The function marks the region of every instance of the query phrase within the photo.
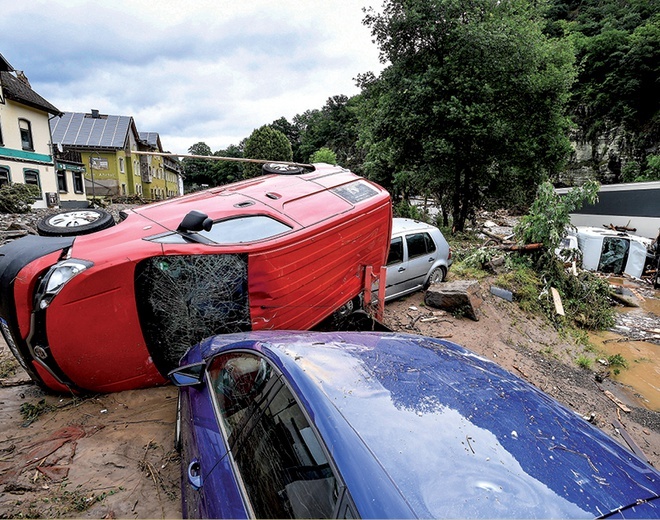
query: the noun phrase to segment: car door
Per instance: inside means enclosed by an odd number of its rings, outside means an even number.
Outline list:
[[[386,272],[386,298],[390,298],[403,293],[409,289],[410,285],[408,281],[408,275],[407,271],[408,263],[405,259],[404,238],[401,236],[397,237],[392,237],[387,261]]]
[[[340,508],[340,502],[346,491],[316,431],[303,408],[282,375],[264,358],[248,352],[234,352],[220,355],[214,359],[209,372],[219,418],[246,500],[256,518],[332,518]]]
[[[208,392],[203,388],[186,387],[180,394],[180,420],[186,423],[181,428],[182,490],[182,512],[184,518],[248,518],[250,514],[244,503],[238,482],[234,474],[234,469],[229,458],[226,444],[218,426]]]
[[[428,232],[419,232],[405,235],[405,242],[407,258],[407,284],[410,289],[418,289],[423,287],[426,277],[436,258],[436,246]]]

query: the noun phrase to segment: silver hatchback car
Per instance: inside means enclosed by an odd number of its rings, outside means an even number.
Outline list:
[[[452,261],[451,249],[441,232],[438,228],[416,220],[401,218],[394,218],[393,223],[391,243],[387,263],[385,302],[422,289],[428,288],[429,284],[444,281]]]

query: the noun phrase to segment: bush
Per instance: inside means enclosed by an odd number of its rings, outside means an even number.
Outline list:
[[[26,213],[30,211],[35,199],[39,197],[39,187],[32,185],[13,183],[14,184],[5,185],[0,188],[0,213]]]
[[[324,163],[332,165],[337,165],[337,157],[334,151],[326,147],[322,147],[311,155],[309,159],[309,163]]]

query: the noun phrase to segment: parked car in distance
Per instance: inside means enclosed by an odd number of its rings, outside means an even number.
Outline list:
[[[28,236],[0,247],[0,328],[9,347],[33,379],[51,390],[65,392],[110,392],[167,383],[167,374],[191,345],[213,334],[265,329],[309,329],[335,317],[339,319],[361,307],[366,286],[371,290],[371,280],[364,271],[379,273],[386,259],[392,222],[390,195],[381,187],[340,167],[317,164],[314,171],[268,168],[275,173],[124,211],[117,226],[102,210],[86,209],[46,218],[38,228],[49,236]]]
[[[446,340],[397,333],[261,331],[208,338],[190,350],[169,377],[180,387],[176,439],[181,451],[183,517],[195,518],[592,518],[660,518],[660,473],[610,437],[539,390],[490,361]]]
[[[416,220],[403,218],[394,218],[388,260],[387,258],[385,302],[428,287],[433,283],[443,282],[452,263],[452,254],[451,249],[440,230],[436,227]]]

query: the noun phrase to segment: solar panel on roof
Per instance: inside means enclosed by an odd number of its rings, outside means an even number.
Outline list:
[[[90,131],[89,140],[90,144],[101,143],[103,142],[102,138],[104,130],[104,126],[105,121],[99,120],[93,120],[92,127]]]

